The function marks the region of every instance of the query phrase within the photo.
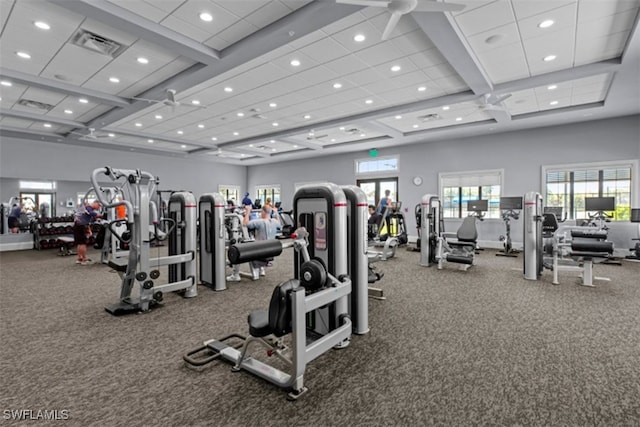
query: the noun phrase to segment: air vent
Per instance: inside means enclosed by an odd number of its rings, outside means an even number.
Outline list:
[[[20,99],[17,104],[24,106],[35,109],[43,111],[50,111],[54,106],[52,105],[36,101],[27,99]]]
[[[442,118],[436,113],[432,113],[434,114],[429,114],[422,116],[416,118],[424,122],[438,120]]]
[[[94,33],[92,33],[80,28],[72,38],[71,42],[76,45],[107,56],[114,57],[123,49],[122,45],[114,41]]]

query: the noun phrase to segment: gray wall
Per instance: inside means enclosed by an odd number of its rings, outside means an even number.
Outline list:
[[[201,194],[218,191],[218,184],[239,185],[242,189],[246,188],[247,167],[243,166],[229,165],[190,159],[157,156],[138,153],[69,146],[60,144],[5,138],[0,141],[0,200],[5,201],[19,192],[18,179],[35,180],[55,180],[57,184],[57,206],[68,197],[76,198],[75,193],[88,190],[90,183],[90,175],[94,169],[106,166],[124,169],[140,169],[158,176],[160,180],[159,189],[192,191],[198,198]]]
[[[473,138],[424,143],[387,149],[379,147],[379,156],[399,155],[399,196],[407,213],[407,227],[410,234],[415,234],[415,222],[412,209],[426,193],[438,194],[438,173],[448,172],[496,169],[504,169],[504,196],[524,195],[528,191],[541,191],[541,166],[590,162],[626,160],[640,158],[640,115],[627,117],[514,132],[492,134],[488,132]],[[341,184],[353,184],[356,180],[354,161],[367,158],[368,152],[363,152],[314,159],[251,167],[248,172],[248,184],[250,189],[259,184],[281,184],[283,207],[291,206],[295,182],[319,180],[325,180]],[[480,241],[497,242],[499,234],[504,234],[504,223],[500,220],[485,220],[479,227]],[[622,231],[612,230],[614,235],[621,236],[616,246],[629,246],[629,234],[636,234],[635,228],[624,223]],[[512,226],[512,238],[517,242],[521,241],[522,228],[521,221],[516,221]],[[415,175],[423,176],[423,184],[419,187],[413,186],[412,179]],[[447,231],[456,231],[459,221],[447,221]],[[640,195],[635,195],[634,206],[640,206]]]

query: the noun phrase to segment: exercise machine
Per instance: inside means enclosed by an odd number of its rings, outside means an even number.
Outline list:
[[[420,218],[416,220],[420,226],[420,239],[419,243],[420,251],[420,265],[428,267],[438,262],[437,258],[439,241],[442,233],[444,232],[444,227],[443,216],[441,208],[441,204],[438,196],[430,194],[426,194],[422,196],[419,212],[420,212]]]
[[[638,224],[638,238],[632,238],[631,241],[637,241],[634,247],[629,249],[632,253],[631,255],[627,255],[625,259],[632,260],[640,260],[640,208],[631,208],[631,215],[630,222]]]
[[[296,399],[307,391],[303,381],[306,365],[332,348],[344,348],[349,344],[352,333],[368,333],[367,285],[366,277],[362,277],[366,231],[364,206],[358,206],[358,195],[355,189],[345,188],[351,195],[348,199],[344,190],[334,184],[302,186],[294,195],[294,217],[299,227],[291,236],[292,240],[272,240],[235,244],[229,247],[228,256],[232,263],[248,262],[252,260],[278,256],[287,247],[295,248],[294,265],[294,278],[283,282],[274,289],[268,310],[254,311],[249,314],[249,337],[233,334],[221,339],[212,339],[182,357],[189,366],[201,366],[220,358],[232,363],[234,371],[245,370],[289,391],[288,399]],[[278,369],[247,353],[252,342],[259,342],[268,348],[268,355],[274,355],[286,363],[287,371]],[[291,333],[291,349],[284,346],[280,338]],[[361,216],[362,222],[358,226],[356,218]],[[350,247],[348,240],[356,239]]]
[[[510,221],[519,219],[520,212],[522,209],[522,197],[501,197],[500,200],[501,217],[505,223],[506,233],[504,236],[500,235],[499,240],[504,242],[504,247],[502,251],[495,254],[496,256],[517,257],[518,251],[513,249],[511,237],[511,230]]]
[[[477,200],[473,201],[468,201],[467,209],[471,214],[465,218],[455,234],[451,233],[441,232],[438,242],[438,246],[436,258],[438,263],[438,269],[442,269],[445,262],[460,264],[463,270],[467,270],[475,264],[475,256],[477,248],[477,242],[478,234],[476,226],[476,220],[483,218],[482,212],[486,212],[488,203],[487,200]]]
[[[226,290],[226,281],[225,277],[226,265],[225,257],[226,239],[227,232],[226,227],[226,223],[225,202],[223,196],[219,193],[208,193],[201,196],[198,203],[200,237],[199,246],[199,273],[200,283],[216,291]]]
[[[172,194],[168,206],[168,217],[162,220],[168,223],[169,256],[151,258],[150,242],[159,237],[157,211],[151,196],[159,180],[148,172],[137,170],[116,169],[109,167],[94,169],[90,177],[96,196],[106,209],[124,205],[126,210],[126,218],[111,220],[108,226],[112,229],[117,224],[125,223],[129,231],[128,239],[116,234],[121,241],[129,245],[129,253],[127,259],[110,259],[108,265],[120,274],[122,281],[119,302],[105,308],[110,314],[117,315],[139,312],[145,312],[159,305],[163,298],[163,292],[178,292],[185,298],[197,297],[196,268],[196,204],[193,194],[185,192]],[[110,201],[98,182],[98,176],[103,176],[126,187],[132,200]],[[159,285],[155,282],[161,274],[158,268],[162,266],[169,266],[168,273],[169,283]],[[139,295],[134,297],[133,292],[136,281],[139,285]],[[150,223],[154,231],[150,233]]]
[[[601,234],[589,227],[574,227],[569,230],[571,239],[560,228],[555,214],[550,212],[544,213],[542,207],[542,196],[535,192],[529,192],[524,195],[524,251],[523,270],[524,278],[528,280],[540,280],[545,267],[553,271],[553,285],[559,284],[559,271],[571,271],[580,273],[582,277],[581,285],[593,287],[593,279],[609,280],[593,276],[593,263],[599,261],[607,259],[613,252],[613,243],[601,239]]]

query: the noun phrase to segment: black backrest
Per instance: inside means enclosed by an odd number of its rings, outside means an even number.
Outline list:
[[[467,216],[463,221],[463,222],[457,231],[457,239],[462,242],[470,242],[475,243],[478,237],[476,225],[476,218],[472,216]]]
[[[542,229],[543,235],[549,236],[554,234],[558,230],[559,226],[557,219],[555,214],[547,212],[543,214],[543,218]]]
[[[299,287],[300,285],[298,279],[290,279],[287,281],[279,284],[273,291],[269,306],[269,326],[273,334],[278,337],[284,336],[292,331],[292,314],[290,296],[291,291]]]

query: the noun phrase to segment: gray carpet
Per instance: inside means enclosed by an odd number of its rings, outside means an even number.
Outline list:
[[[342,425],[430,425],[639,426],[640,416],[640,264],[625,262],[622,266],[596,265],[595,274],[612,278],[594,288],[580,287],[574,273],[561,274],[561,286],[552,285],[549,271],[539,283],[522,280],[521,258],[502,258],[487,250],[479,255],[477,265],[466,273],[449,264],[443,271],[418,266],[419,254],[399,250],[396,258],[376,265],[386,275],[379,284],[388,300],[369,300],[371,333],[355,337],[346,349],[330,351],[308,366],[304,380],[310,391],[298,402],[287,402],[284,391],[247,373],[232,373],[229,365],[221,361],[199,370],[185,367],[181,355],[203,341],[235,332],[246,334],[246,315],[250,309],[266,306],[273,286],[292,275],[292,255],[286,252],[259,282],[231,283],[225,292],[215,292],[201,286],[195,299],[184,299],[174,294],[166,295],[163,306],[147,314],[112,318],[103,307],[116,301],[119,290],[119,277],[105,265],[77,266],[72,257],[58,257],[54,251],[0,253],[1,378],[0,387],[0,423],[14,426],[22,423],[6,419],[7,410],[65,410],[69,418],[63,425],[94,426],[252,426],[275,425],[335,426]],[[39,425],[43,422],[25,421],[24,425]]]

